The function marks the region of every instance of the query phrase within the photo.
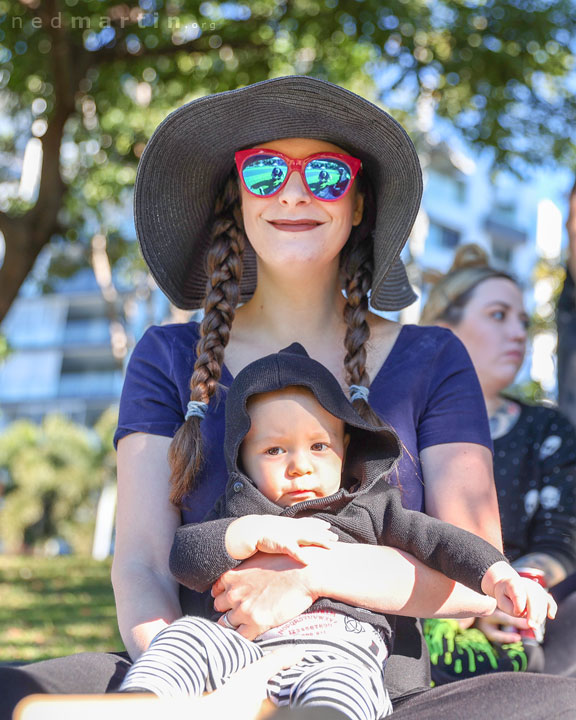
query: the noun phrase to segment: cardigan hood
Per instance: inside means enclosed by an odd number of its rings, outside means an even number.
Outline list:
[[[283,350],[259,359],[245,367],[234,380],[227,394],[224,450],[230,479],[225,494],[229,499],[239,492],[240,484],[251,494],[250,486],[255,489],[253,484],[239,465],[239,449],[252,424],[247,409],[247,403],[252,396],[295,386],[307,388],[325,410],[345,423],[350,438],[342,474],[342,485],[339,491],[329,498],[337,504],[346,503],[359,492],[364,493],[376,482],[394,469],[401,455],[401,445],[397,434],[386,424],[375,426],[365,421],[356,411],[344,393],[335,377],[320,363],[309,357],[305,349],[299,343],[294,343]],[[297,504],[301,510],[305,504],[311,503],[310,509],[318,510],[326,498],[320,498]],[[270,501],[270,512],[276,514],[282,510]]]

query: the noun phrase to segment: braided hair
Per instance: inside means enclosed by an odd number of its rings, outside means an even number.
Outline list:
[[[370,330],[367,318],[369,311],[369,292],[372,286],[373,270],[373,248],[372,233],[375,223],[375,204],[371,187],[367,180],[363,179],[359,190],[364,196],[364,210],[362,219],[359,225],[353,228],[350,237],[341,254],[341,268],[346,296],[346,302],[343,313],[347,328],[344,341],[346,352],[344,361],[347,385],[369,388],[370,380],[366,368],[367,351],[366,346],[370,337]],[[357,397],[351,402],[355,409],[366,421],[374,425],[381,425],[382,421],[371,408],[366,397]]]
[[[208,404],[216,393],[221,375],[225,348],[229,341],[231,328],[238,302],[243,265],[242,258],[246,242],[241,213],[237,178],[232,174],[216,200],[210,246],[206,256],[206,273],[208,278],[204,303],[204,315],[200,329],[200,338],[196,350],[197,357],[190,381],[190,401]],[[170,446],[168,457],[171,469],[171,479],[172,487],[170,499],[175,505],[181,505],[185,495],[193,486],[194,480],[202,464],[201,416],[193,415],[186,420],[176,433]]]

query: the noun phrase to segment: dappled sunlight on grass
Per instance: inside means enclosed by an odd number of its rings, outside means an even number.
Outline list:
[[[117,628],[113,594],[110,581],[110,561],[100,562],[84,557],[69,556],[52,558],[10,557],[0,556],[0,582],[2,602],[0,606],[0,662],[39,660],[78,652],[119,650],[123,647]]]

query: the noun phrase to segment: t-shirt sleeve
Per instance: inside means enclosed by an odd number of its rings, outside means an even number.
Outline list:
[[[478,444],[493,449],[485,403],[477,376],[471,360],[462,342],[447,330],[447,340],[438,351],[430,368],[430,380],[427,400],[418,424],[418,440],[419,450],[435,445],[457,442],[466,442]]]
[[[182,404],[173,373],[172,343],[164,328],[155,326],[148,329],[135,347],[129,361],[120,402],[118,426],[114,438],[115,447],[121,438],[132,433],[141,432],[169,437],[173,437],[184,421]]]

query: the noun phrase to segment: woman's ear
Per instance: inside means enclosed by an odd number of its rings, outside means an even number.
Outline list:
[[[354,226],[358,226],[362,220],[364,207],[364,196],[361,192],[357,191],[356,193],[354,210],[353,214],[352,225]]]

